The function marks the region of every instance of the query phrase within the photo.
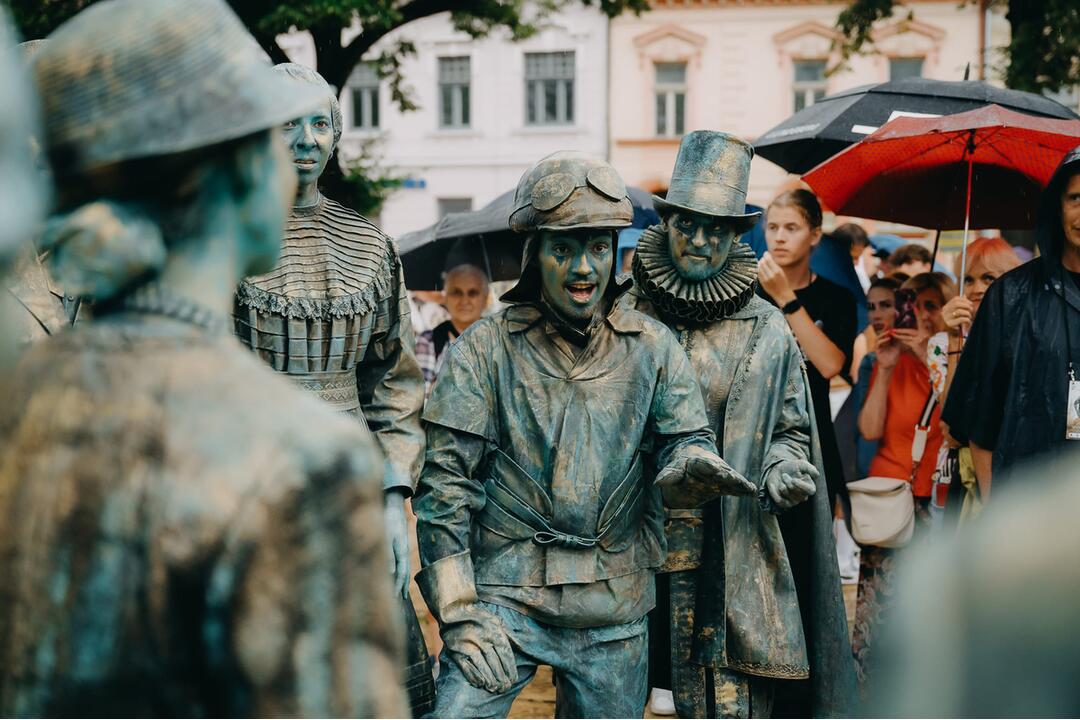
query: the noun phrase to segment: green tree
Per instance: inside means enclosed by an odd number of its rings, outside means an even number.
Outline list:
[[[1006,7],[1006,17],[1011,29],[1010,43],[1001,50],[1003,76],[1007,87],[1036,92],[1044,90],[1054,91],[1080,84],[1080,3],[1075,0],[990,0]],[[896,0],[854,0],[839,14],[836,26],[842,35],[836,44],[842,58],[841,67],[854,54],[865,52],[867,45],[872,45],[871,32],[875,23],[892,17],[899,10],[905,11],[910,18],[912,11]]]
[[[628,10],[639,14],[649,8],[649,0],[227,0],[275,64],[289,60],[277,41],[277,37],[294,29],[309,31],[315,43],[316,68],[333,87],[343,88],[356,65],[364,59],[374,62],[379,74],[388,84],[392,98],[403,111],[417,109],[402,79],[401,62],[416,50],[404,36],[384,46],[373,56],[373,46],[393,31],[419,19],[449,11],[454,27],[477,39],[502,28],[513,40],[524,39],[536,33],[548,15],[575,1],[594,6],[612,18]],[[96,0],[9,0],[14,19],[24,39],[46,37],[54,28]],[[347,177],[338,163],[331,163],[323,177],[322,187],[330,196],[360,206],[381,195],[368,192],[381,189],[383,199],[396,180],[386,177]],[[346,42],[342,42],[342,31],[353,26],[355,20],[362,30]],[[375,164],[361,160],[358,171],[346,167],[346,173],[372,172]]]

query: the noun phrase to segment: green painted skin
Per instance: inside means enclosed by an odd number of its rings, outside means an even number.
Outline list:
[[[560,317],[574,325],[583,326],[589,323],[600,306],[610,279],[613,260],[611,233],[605,230],[580,230],[576,231],[542,231],[537,256],[541,278],[543,299]],[[583,287],[591,286],[591,292],[585,297],[576,297],[570,290],[575,285]]]
[[[287,122],[283,128],[286,142],[292,153],[293,163],[297,173],[298,183],[295,207],[305,207],[313,205],[318,201],[317,182],[324,171],[334,150],[334,132],[330,101],[328,100],[313,113]]]
[[[691,281],[702,281],[719,273],[724,267],[732,247],[738,238],[736,226],[725,219],[685,210],[680,210],[672,213],[666,222],[672,261],[681,275]]]

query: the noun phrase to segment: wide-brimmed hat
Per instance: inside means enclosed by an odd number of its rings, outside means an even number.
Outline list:
[[[224,0],[106,0],[89,7],[58,28],[34,58],[33,66],[44,110],[46,146],[56,174],[83,172],[123,161],[176,154],[240,138],[276,126],[325,102],[325,93],[311,85],[297,83],[273,71],[265,54]]]
[[[760,217],[760,212],[746,213],[745,208],[750,166],[754,153],[752,145],[727,133],[701,130],[686,134],[681,143],[667,193],[665,199],[654,195],[653,200],[658,212],[662,214],[678,209],[734,220],[745,229],[752,227]]]

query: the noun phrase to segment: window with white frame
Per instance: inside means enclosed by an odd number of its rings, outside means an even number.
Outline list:
[[[526,125],[558,125],[573,124],[574,117],[575,53],[572,51],[543,53],[525,53],[525,62]]]
[[[793,88],[794,100],[794,108],[796,112],[810,106],[824,97],[827,89],[826,70],[826,60],[794,60],[793,64],[794,76]]]
[[[444,128],[467,128],[470,124],[470,57],[438,57],[439,69],[439,94],[440,98],[439,125]]]
[[[923,71],[924,58],[920,57],[912,57],[902,58],[894,57],[889,59],[889,80],[892,81],[910,78],[922,77]]]
[[[374,63],[364,62],[358,64],[351,75],[348,83],[351,106],[351,125],[353,129],[364,130],[373,130],[379,128],[379,77]]]
[[[682,135],[685,131],[686,73],[686,63],[659,63],[655,64],[655,127],[657,136],[677,137]]]

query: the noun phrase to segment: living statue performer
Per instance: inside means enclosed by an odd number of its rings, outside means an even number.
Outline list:
[[[81,304],[79,300],[64,292],[63,288],[50,276],[32,235],[25,242],[16,259],[11,273],[4,281],[7,292],[3,297],[9,322],[9,330],[16,345],[21,346],[43,339],[73,325],[80,314]],[[22,43],[17,47],[27,65],[33,54],[43,46],[44,40],[34,40]],[[38,157],[39,165],[45,165],[36,140],[28,132],[26,139]],[[47,178],[47,170],[42,167],[41,171]]]
[[[36,171],[31,138],[37,130],[38,110],[37,100],[32,91],[27,68],[21,52],[15,49],[15,38],[4,9],[0,6],[0,283],[12,288],[18,284],[16,277],[26,254],[25,245],[40,230],[39,225],[44,216],[48,193],[45,175]],[[0,368],[4,377],[22,345],[24,318],[27,314],[11,293],[0,290]],[[6,380],[0,379],[0,386],[6,385]],[[19,266],[13,273],[13,266]]]
[[[29,348],[15,373],[13,397],[0,410],[0,716],[244,716],[402,716],[408,709],[400,677],[400,628],[389,578],[381,496],[382,461],[369,435],[267,370],[228,333],[231,299],[240,277],[273,266],[296,179],[280,137],[280,124],[318,104],[319,93],[286,81],[259,58],[255,42],[223,0],[109,0],[92,5],[59,28],[33,61],[45,112],[45,147],[57,185],[58,209],[41,236],[51,270],[72,292],[96,300],[95,319]]]
[[[320,75],[305,66],[286,63],[274,68],[292,82],[318,88],[322,102],[309,113],[290,119],[283,127],[299,182],[282,241],[281,257],[269,272],[244,279],[238,287],[234,312],[236,335],[266,363],[359,424],[370,429],[385,458],[384,493],[387,529],[394,561],[394,578],[405,620],[407,637],[405,679],[414,716],[429,712],[434,702],[434,682],[426,644],[407,591],[410,580],[408,529],[404,500],[412,494],[423,456],[423,434],[418,417],[424,400],[424,378],[415,357],[410,314],[401,266],[394,243],[366,218],[321,194],[317,183],[335,150],[344,126],[336,94]]]
[[[654,604],[653,574],[665,556],[662,503],[693,508],[723,493],[745,494],[757,490],[718,457],[693,374],[673,335],[661,324],[615,301],[627,286],[615,282],[615,231],[631,223],[632,211],[624,183],[608,163],[578,153],[559,152],[536,163],[519,181],[509,225],[514,232],[527,233],[520,282],[502,297],[511,307],[468,328],[451,347],[424,411],[429,446],[416,500],[422,569],[417,580],[445,640],[435,713],[436,717],[502,717],[542,663],[554,669],[557,717],[642,717],[647,693],[647,614]]]
[[[669,553],[658,579],[658,606],[651,616],[651,651],[654,685],[672,688],[679,717],[831,716],[846,713],[855,684],[820,453],[802,357],[780,311],[755,295],[756,261],[752,249],[738,238],[757,221],[760,213],[744,213],[752,150],[748,143],[724,133],[696,130],[683,138],[666,198],[653,198],[663,222],[644,231],[632,264],[636,287],[629,299],[637,310],[662,320],[675,332],[698,378],[719,450],[735,470],[758,485],[757,497],[724,497],[696,510],[669,510],[666,525]]]

